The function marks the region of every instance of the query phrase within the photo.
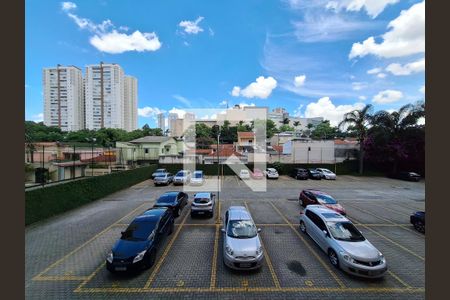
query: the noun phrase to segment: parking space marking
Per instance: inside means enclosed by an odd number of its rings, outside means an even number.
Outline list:
[[[74,291],[74,292],[78,292],[82,290],[82,287],[86,285],[102,268],[106,265],[106,262],[103,262],[98,268],[83,281]]]
[[[345,284],[343,283],[331,269],[322,259],[311,247],[306,241],[298,232],[294,226],[289,221],[281,212],[271,201],[270,203],[275,210],[284,220],[290,227],[294,232],[302,241],[308,249],[319,261],[325,269],[326,269],[339,285],[342,288],[346,288]]]
[[[174,235],[165,249],[157,264],[153,267],[153,270],[148,280],[145,285],[145,288],[149,288],[153,281],[161,266],[168,254],[174,242],[178,236],[183,226],[186,221],[189,214],[187,211],[182,221],[174,234]]]
[[[390,220],[379,216],[375,214],[368,211],[366,211],[357,207],[350,205],[346,204],[346,206],[348,206],[360,211],[364,213],[366,213],[375,217],[381,220],[383,220],[391,224],[396,224],[396,223]],[[403,229],[412,232],[417,235],[423,237],[424,237],[423,235],[417,232],[406,227],[400,227]]]
[[[36,277],[38,278],[33,278],[33,280],[38,281],[80,281],[85,280],[89,277],[85,276],[80,276],[64,275],[60,275],[52,276],[46,275],[48,276]]]
[[[390,270],[387,271],[387,272],[398,281],[404,286],[407,288],[411,288],[411,286],[404,281],[398,276],[395,274]]]
[[[96,234],[88,240],[77,247],[64,256],[53,263],[33,278],[32,280],[37,280],[44,281],[46,280],[55,281],[57,276],[48,276],[42,275],[46,273],[51,269],[61,263],[71,255],[75,253],[101,235],[105,233],[110,229],[117,225],[118,224],[124,219],[128,217],[140,209],[145,205],[148,205],[148,203],[143,203],[136,208],[100,232]],[[62,278],[59,280],[67,280],[64,276],[59,276]],[[74,280],[76,279],[72,279],[70,280]]]
[[[400,215],[409,217],[411,215],[406,213],[405,212],[401,212],[393,209],[389,207],[384,206],[386,205],[376,204],[378,203],[372,203],[371,201],[370,205],[372,205],[388,210],[397,214]]]
[[[220,230],[220,224],[216,224],[214,244],[214,248],[212,264],[211,272],[210,287],[212,289],[214,289],[216,285],[217,265],[218,250],[218,246]]]
[[[274,270],[269,254],[264,245],[262,237],[260,237],[260,239],[261,245],[264,251],[264,257],[266,261],[268,267],[272,277],[275,287],[280,288],[280,283],[278,278]],[[246,201],[244,201],[244,204],[247,210],[250,211],[250,210]]]

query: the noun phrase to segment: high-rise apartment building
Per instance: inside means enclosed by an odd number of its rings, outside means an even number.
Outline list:
[[[176,121],[178,118],[178,114],[176,113],[169,113],[168,117],[169,135],[171,136],[175,136],[176,127]]]
[[[90,65],[86,67],[85,82],[85,124],[87,129],[96,130],[103,128],[114,128],[125,129],[125,105],[124,96],[125,82],[123,69],[118,64],[107,64],[102,63],[95,65]]]
[[[62,131],[74,131],[84,129],[84,105],[83,84],[82,73],[80,69],[74,66],[62,66],[58,65],[57,67],[45,68],[43,70],[44,124],[48,126],[55,126],[61,128]]]
[[[157,116],[158,124],[158,128],[160,128],[164,134],[165,130],[165,118],[164,113],[159,113]]]
[[[125,75],[124,96],[124,129],[127,131],[132,131],[137,129],[137,79],[131,76]]]

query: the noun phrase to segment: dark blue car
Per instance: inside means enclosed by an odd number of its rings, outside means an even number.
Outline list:
[[[164,238],[172,233],[174,229],[174,216],[172,210],[164,207],[165,208],[156,208],[148,210],[143,214],[137,217],[131,222],[126,230],[121,233],[121,238],[115,244],[111,251],[108,255],[106,261],[106,266],[108,270],[112,272],[123,271],[136,271],[152,267],[155,261],[158,248]]]
[[[158,207],[166,207],[171,208],[174,214],[174,217],[178,217],[183,208],[188,204],[188,196],[186,193],[182,192],[175,191],[171,191],[163,194],[156,200],[156,202],[153,207],[155,208]]]

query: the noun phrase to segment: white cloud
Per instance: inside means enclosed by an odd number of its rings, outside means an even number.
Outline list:
[[[349,58],[363,57],[370,54],[381,57],[386,58],[407,56],[413,54],[425,52],[425,2],[421,2],[413,5],[407,10],[403,10],[398,17],[390,22],[387,28],[391,30],[382,35],[382,42],[377,43],[372,35],[361,43],[354,43],[350,52]]]
[[[174,98],[187,106],[191,107],[191,101],[188,99],[180,95],[173,95],[173,99]]]
[[[185,20],[180,22],[179,25],[179,26],[183,28],[184,32],[188,33],[189,34],[197,34],[204,31],[198,24],[205,18],[201,16],[194,21],[189,21]]]
[[[155,32],[141,32],[137,30],[130,34],[123,33],[119,31],[128,31],[130,29],[126,26],[120,26],[118,31],[114,25],[110,19],[102,21],[99,25],[86,18],[82,18],[70,12],[77,5],[73,4],[66,4],[72,2],[64,2],[62,5],[62,10],[66,12],[68,17],[74,21],[80,29],[84,29],[89,31],[94,34],[90,39],[90,44],[99,50],[99,51],[112,54],[117,54],[129,51],[135,51],[139,52],[150,51],[154,51],[159,50],[162,44]]]
[[[253,107],[257,105],[254,103],[246,104],[248,103],[242,102],[238,104],[240,105],[238,106],[243,107]]]
[[[214,36],[215,34],[215,32],[213,31],[214,30],[209,27],[208,29],[210,36]]]
[[[75,9],[77,7],[75,3],[71,2],[62,2],[61,5],[61,9],[64,11],[69,11]]]
[[[393,63],[389,65],[386,67],[386,71],[390,72],[394,75],[401,76],[409,75],[411,74],[425,71],[425,58],[423,58],[416,61],[402,65],[397,63]]]
[[[368,69],[367,74],[376,74],[381,72],[383,70],[380,68],[374,68],[369,70]]]
[[[228,103],[228,101],[226,100],[224,100],[220,102],[219,105],[222,106],[229,104]]]
[[[397,101],[401,99],[403,97],[403,93],[401,91],[393,90],[383,90],[385,91],[380,91],[378,94],[373,97],[372,102],[380,104],[392,103]]]
[[[362,101],[364,101],[368,98],[365,96],[359,96],[358,99]]]
[[[306,78],[306,75],[299,75],[294,78],[294,85],[297,87],[303,86],[305,82]]]
[[[384,10],[387,5],[392,4],[399,2],[399,0],[340,0],[336,1],[331,1],[326,4],[326,8],[338,11],[345,8],[348,11],[359,11],[363,9],[367,12],[367,14],[373,18],[375,18]]]
[[[352,82],[352,89],[356,91],[357,91],[367,88],[368,86],[367,82]]]
[[[277,85],[277,81],[272,77],[263,78],[265,76],[260,76],[253,82],[243,89],[237,86],[235,86],[231,92],[232,96],[242,96],[248,98],[255,98],[253,97],[264,99],[268,98]]]
[[[425,85],[424,85],[420,87],[419,91],[424,94],[425,94]]]
[[[114,30],[112,32],[101,35],[96,35],[90,38],[90,43],[99,50],[106,53],[115,54],[131,51],[143,52],[146,51],[156,51],[161,47],[161,43],[158,37],[154,32],[150,33],[141,33],[140,31],[136,31],[130,35],[124,33],[120,33]]]
[[[35,123],[43,122],[44,116],[44,114],[43,113],[39,113],[37,114],[32,116],[32,121],[37,122]]]
[[[297,117],[302,117],[302,115],[301,111],[304,105],[302,104],[300,104],[298,108],[294,110],[294,116]]]
[[[173,109],[169,110],[169,113],[173,113],[177,114],[179,118],[183,118],[186,113],[186,111],[181,109],[176,108],[172,108]]]
[[[239,96],[241,90],[240,87],[236,86],[234,86],[232,90],[231,95],[235,97]]]
[[[165,111],[160,109],[156,107],[151,107],[145,106],[147,107],[139,108],[138,109],[138,116],[145,117],[151,117],[155,118],[159,113],[164,113]]]
[[[342,119],[344,114],[357,109],[362,109],[365,104],[358,102],[351,105],[337,105],[337,106],[333,104],[329,97],[322,97],[316,102],[312,102],[307,105],[304,114],[306,118],[313,117],[322,117],[327,120],[330,120],[330,125],[337,126]]]
[[[387,75],[384,73],[379,73],[375,76],[378,78],[382,78],[381,79],[386,77]]]

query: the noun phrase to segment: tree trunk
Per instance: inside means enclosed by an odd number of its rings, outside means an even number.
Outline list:
[[[362,145],[362,141],[360,144],[360,148],[359,163],[359,174],[361,175],[363,174],[363,170],[364,154],[364,150]]]

